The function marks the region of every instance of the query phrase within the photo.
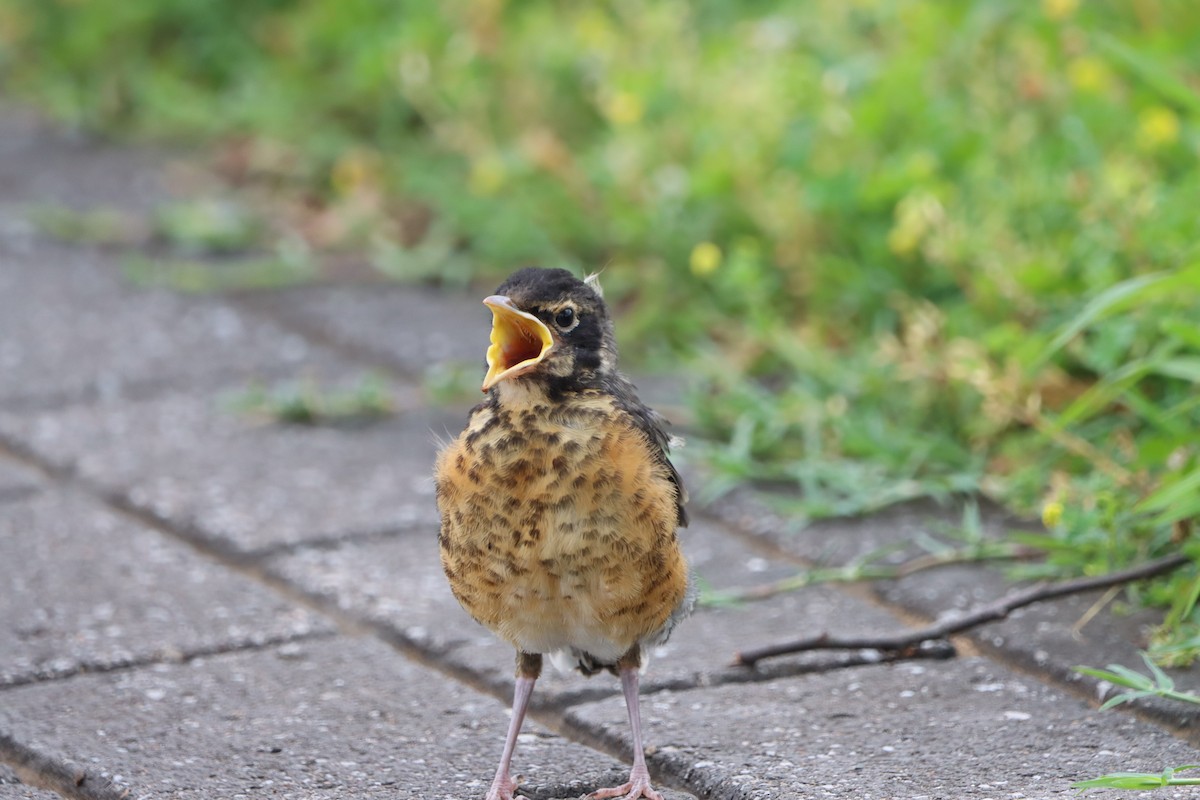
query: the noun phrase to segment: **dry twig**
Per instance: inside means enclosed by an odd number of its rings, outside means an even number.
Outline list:
[[[1116,586],[1168,573],[1190,562],[1186,555],[1175,554],[1128,569],[1099,576],[1081,578],[1050,584],[1039,584],[1009,594],[960,616],[896,635],[885,635],[841,638],[823,634],[786,643],[740,652],[735,655],[734,665],[753,667],[763,659],[817,649],[870,649],[892,652],[918,648],[924,642],[940,640],[988,622],[1005,619],[1013,610],[1038,602],[1068,595]]]

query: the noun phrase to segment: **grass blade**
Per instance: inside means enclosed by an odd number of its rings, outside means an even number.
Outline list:
[[[1095,41],[1098,46],[1128,71],[1160,95],[1163,100],[1194,114],[1200,115],[1200,97],[1186,84],[1160,65],[1116,38],[1106,33],[1095,33]]]
[[[1065,326],[1060,331],[1034,362],[1033,366],[1035,370],[1043,366],[1064,346],[1077,335],[1107,312],[1125,302],[1135,299],[1150,288],[1175,276],[1166,272],[1157,272],[1135,277],[1117,284],[1100,293],[1087,303],[1078,315]]]

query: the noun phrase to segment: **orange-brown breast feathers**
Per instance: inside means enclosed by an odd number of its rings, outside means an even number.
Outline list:
[[[596,394],[554,406],[534,402],[519,410],[484,406],[476,412],[466,432],[440,454],[437,467],[438,500],[442,518],[440,541],[443,565],[455,595],[475,619],[526,652],[544,652],[572,647],[613,661],[642,639],[653,638],[683,601],[687,590],[687,569],[676,539],[678,489],[653,442],[603,394]]]

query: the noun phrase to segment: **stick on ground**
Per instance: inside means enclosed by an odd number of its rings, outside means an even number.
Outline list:
[[[1168,573],[1190,562],[1186,555],[1175,554],[1128,569],[1097,576],[1075,579],[1049,584],[1040,584],[1008,594],[991,603],[976,608],[961,616],[895,635],[885,635],[841,638],[823,634],[794,641],[735,653],[734,665],[752,667],[763,659],[816,649],[872,649],[891,652],[916,648],[925,642],[943,639],[985,623],[1004,619],[1014,610],[1038,602],[1063,596],[1116,586]]]

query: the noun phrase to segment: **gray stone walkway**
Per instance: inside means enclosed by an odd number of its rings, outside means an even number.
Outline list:
[[[438,567],[431,468],[438,440],[461,430],[468,405],[430,400],[424,376],[434,361],[478,362],[487,340],[488,315],[476,296],[392,285],[314,285],[235,296],[185,295],[133,285],[123,277],[119,251],[52,241],[29,221],[36,204],[120,208],[142,213],[167,197],[164,157],[79,141],[14,108],[0,106],[0,798],[483,798],[502,744],[512,679],[512,653],[459,610]],[[736,650],[815,633],[886,632],[996,597],[1005,587],[997,572],[956,566],[873,587],[817,587],[737,607],[701,609],[654,658],[644,679],[644,713],[650,768],[669,798],[1033,798],[1074,796],[1070,782],[1121,769],[1154,772],[1199,761],[1200,730],[1184,709],[1157,705],[1100,713],[1095,706],[1104,688],[1073,675],[1070,665],[1138,664],[1136,653],[1152,615],[1102,613],[1079,631],[1072,630],[1096,597],[1073,598],[1028,609],[961,641],[958,659],[881,663],[870,653],[819,653],[764,663],[756,672],[728,666]],[[836,562],[934,530],[944,512],[915,505],[863,520],[821,523],[793,534],[756,501],[737,495],[696,507],[684,539],[692,562],[709,588],[744,586],[787,576],[814,560]],[[542,680],[513,764],[527,797],[568,798],[623,780],[631,753],[624,707],[613,678],[549,674]],[[398,411],[383,420],[327,426],[284,425],[238,411],[235,401],[252,383],[351,387],[369,373],[379,374]],[[1183,687],[1199,685],[1195,671],[1178,676]],[[1157,797],[1198,796],[1183,788]]]

